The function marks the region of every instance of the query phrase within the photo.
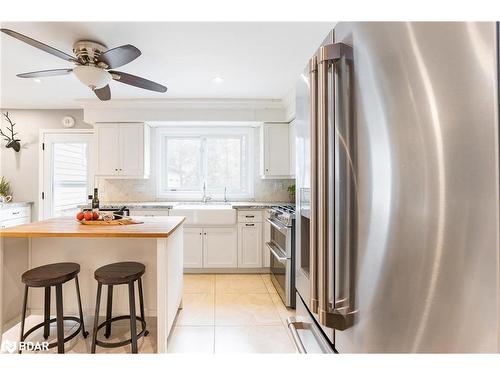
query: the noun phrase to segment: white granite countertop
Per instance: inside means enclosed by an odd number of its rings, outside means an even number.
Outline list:
[[[153,202],[105,202],[100,205],[102,208],[117,207],[121,207],[125,206],[132,209],[148,209],[152,210],[171,209],[175,206],[181,206],[187,203],[204,204],[201,202],[157,202],[151,201]],[[276,205],[291,204],[290,202],[227,202],[235,209],[264,209],[269,208]],[[212,203],[207,203],[207,205],[214,204]],[[87,207],[87,205],[83,205],[85,206],[80,207]],[[221,202],[214,202],[217,203],[223,203]]]
[[[16,202],[0,203],[0,209],[5,208],[20,207],[24,207],[33,205],[33,202],[29,201],[27,202]]]

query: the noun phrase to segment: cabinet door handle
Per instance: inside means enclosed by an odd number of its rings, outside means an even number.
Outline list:
[[[20,214],[20,211],[16,211],[18,212],[12,212],[12,215],[16,215]]]
[[[249,218],[253,218],[256,216],[252,215],[247,215],[244,217]]]
[[[246,224],[246,226],[254,226],[256,224]]]

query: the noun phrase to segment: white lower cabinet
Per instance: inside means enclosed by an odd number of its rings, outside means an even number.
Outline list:
[[[203,264],[204,268],[233,268],[237,267],[237,233],[233,227],[228,228],[204,228],[203,237]]]
[[[184,227],[184,268],[203,268],[203,228],[192,228]]]
[[[237,230],[233,227],[215,227],[211,228],[195,227],[184,227],[184,268],[236,268],[238,264],[237,257]]]
[[[0,229],[3,229],[19,225],[26,224],[31,222],[31,206],[19,207],[10,207],[8,204],[4,207],[0,207]]]
[[[238,223],[238,268],[258,268],[262,267],[262,223]]]

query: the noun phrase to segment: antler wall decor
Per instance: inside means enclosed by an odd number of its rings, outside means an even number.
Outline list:
[[[8,148],[12,148],[17,152],[19,152],[21,147],[20,144],[20,139],[15,139],[15,135],[19,134],[14,131],[15,122],[14,124],[9,117],[9,113],[7,111],[6,113],[2,113],[11,126],[7,125],[8,130],[10,131],[11,135],[9,136],[3,132],[1,128],[0,129],[0,135],[4,137],[4,138],[7,142],[6,147]]]

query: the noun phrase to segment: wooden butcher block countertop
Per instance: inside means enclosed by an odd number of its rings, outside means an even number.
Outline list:
[[[22,225],[0,230],[0,237],[82,237],[87,238],[100,237],[118,237],[141,238],[168,238],[184,221],[186,217],[178,216],[171,216],[169,217],[135,217],[133,218],[143,222],[142,224],[122,225],[83,225],[78,223],[74,218],[70,217],[54,218]]]

